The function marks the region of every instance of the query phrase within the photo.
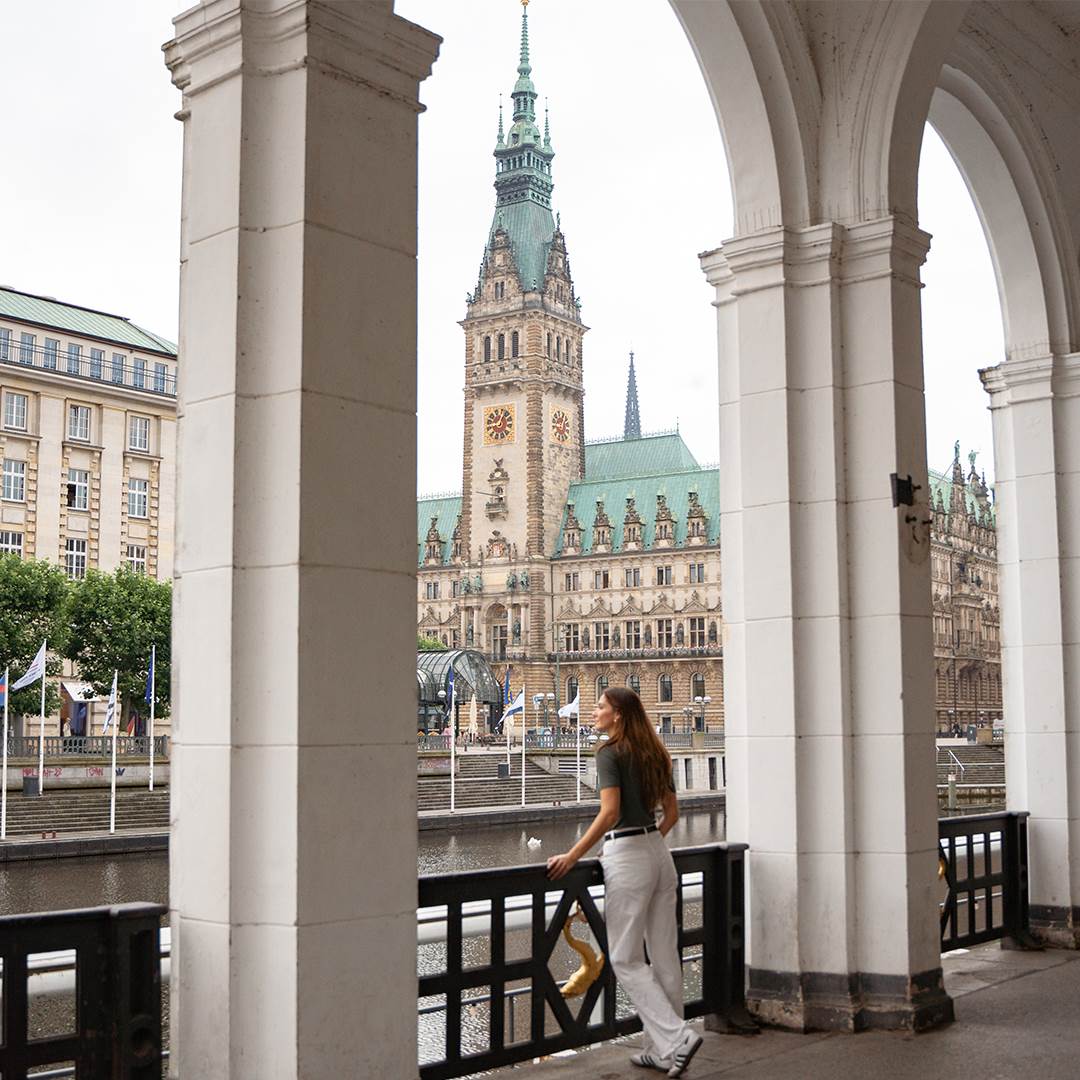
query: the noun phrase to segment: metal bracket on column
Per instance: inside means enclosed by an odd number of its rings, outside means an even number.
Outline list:
[[[901,504],[910,506],[914,505],[914,493],[922,488],[914,483],[910,474],[905,478],[901,478],[894,472],[890,476],[893,506],[898,508]]]

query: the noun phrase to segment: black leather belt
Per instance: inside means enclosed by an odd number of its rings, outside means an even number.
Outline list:
[[[626,837],[647,834],[658,830],[658,826],[655,823],[651,825],[610,831],[604,835],[604,840],[613,840]]]

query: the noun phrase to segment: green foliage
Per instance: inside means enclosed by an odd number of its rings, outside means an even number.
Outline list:
[[[429,637],[417,634],[417,647],[418,651],[447,651],[447,646],[442,643],[440,639],[433,637]]]
[[[65,655],[77,664],[81,677],[92,685],[99,696],[110,694],[114,669],[118,671],[118,691],[122,701],[121,714],[125,721],[132,709],[148,715],[144,697],[151,647],[156,644],[155,714],[159,717],[168,715],[170,700],[171,585],[121,567],[113,575],[90,570],[82,581],[72,583],[66,608],[68,623],[68,641]]]
[[[43,561],[24,560],[13,554],[1,554],[0,559],[0,667],[9,666],[9,679],[13,683],[24,674],[45,639],[54,658],[47,660],[46,671],[50,677],[61,674],[61,661],[57,657],[62,654],[66,636],[64,605],[70,583],[61,569]],[[41,686],[38,682],[11,695],[9,710],[12,714],[35,715],[39,714]],[[59,693],[55,682],[46,684],[46,713],[55,713],[59,707]]]

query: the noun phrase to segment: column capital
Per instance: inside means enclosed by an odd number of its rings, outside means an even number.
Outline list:
[[[1057,356],[1047,354],[1035,357],[1009,359],[998,365],[980,370],[979,374],[984,388],[991,398],[991,409],[1001,408],[1016,403],[1076,396],[1080,395],[1080,353]]]
[[[176,37],[162,46],[174,83],[188,99],[239,73],[270,76],[310,65],[366,86],[416,111],[422,111],[417,92],[418,83],[429,75],[442,38],[393,14],[391,3],[340,3],[335,0],[270,0],[254,9],[237,0],[206,0],[175,18]]]
[[[842,272],[841,276],[846,284],[887,276],[895,278],[921,288],[919,272],[930,246],[931,236],[899,217],[893,216],[850,226],[845,229]]]

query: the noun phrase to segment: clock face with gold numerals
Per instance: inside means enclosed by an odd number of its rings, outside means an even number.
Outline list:
[[[570,440],[571,434],[571,423],[570,418],[567,412],[560,409],[555,409],[551,415],[551,436],[554,441],[564,444]]]
[[[514,442],[515,428],[515,410],[513,404],[492,406],[484,409],[484,445],[494,445]]]

